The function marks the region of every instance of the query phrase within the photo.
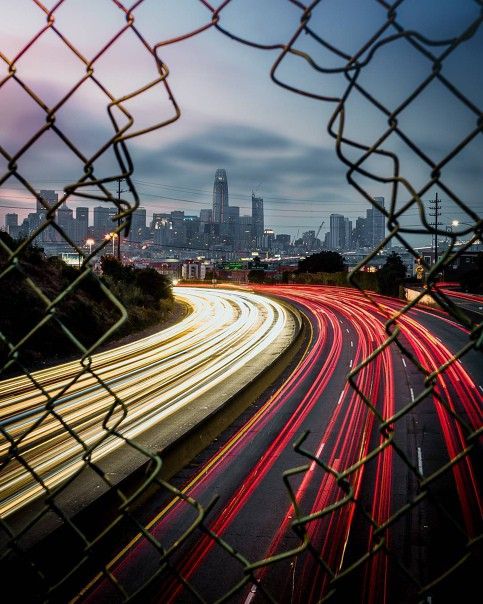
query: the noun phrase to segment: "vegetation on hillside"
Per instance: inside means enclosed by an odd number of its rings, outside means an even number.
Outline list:
[[[102,263],[105,276],[98,277],[86,271],[78,283],[74,283],[80,274],[78,268],[69,266],[58,258],[47,258],[40,248],[30,245],[24,248],[15,267],[4,274],[1,279],[0,296],[0,360],[2,367],[9,351],[8,343],[15,345],[21,342],[20,360],[30,366],[81,353],[66,330],[87,348],[102,337],[120,318],[121,312],[101,288],[100,281],[104,282],[127,309],[128,319],[113,335],[117,337],[139,330],[159,322],[172,307],[173,301],[169,280],[152,269],[138,269],[123,266],[113,257],[103,258]],[[3,231],[0,235],[1,241],[12,250],[20,245]],[[8,256],[4,248],[0,244],[0,273],[6,269]],[[48,304],[57,299],[61,300],[50,309]],[[66,296],[61,295],[68,289]]]
[[[406,277],[406,268],[401,258],[394,250],[387,258],[385,263],[377,273],[377,278],[379,286],[379,292],[389,296],[399,296],[399,287],[404,281]]]
[[[351,284],[348,280],[348,274],[345,270],[343,257],[339,253],[326,251],[310,256],[299,262],[299,267],[292,280],[297,283],[342,286],[350,286]],[[404,281],[406,274],[406,269],[400,256],[393,251],[378,272],[368,272],[360,271],[352,275],[352,279],[360,288],[391,296],[399,296],[399,287]]]
[[[297,273],[299,274],[304,273],[329,273],[344,272],[346,267],[342,255],[334,251],[321,251],[323,252],[313,254],[304,259],[299,261]]]

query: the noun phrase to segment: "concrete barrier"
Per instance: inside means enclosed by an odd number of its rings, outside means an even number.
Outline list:
[[[426,294],[418,301],[418,304],[423,304],[431,307],[440,309],[441,307],[430,295]],[[417,297],[421,295],[421,290],[415,290],[410,288],[404,287],[404,291],[406,300],[410,302],[417,298]]]

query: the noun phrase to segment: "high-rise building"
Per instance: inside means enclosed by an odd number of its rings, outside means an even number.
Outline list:
[[[363,217],[357,217],[355,227],[352,233],[352,244],[354,249],[365,247],[369,245],[367,242],[367,219]]]
[[[100,240],[115,229],[116,225],[112,219],[117,213],[117,208],[108,206],[98,206],[94,208],[94,235],[95,239]]]
[[[226,171],[223,169],[217,169],[215,175],[213,190],[213,210],[212,219],[215,224],[228,224],[228,209],[229,205],[228,192],[228,187]]]
[[[7,213],[5,216],[5,227],[7,232],[10,233],[10,231],[11,227],[17,227],[18,225],[18,214],[14,213]]]
[[[345,221],[347,220],[343,215],[337,214],[331,214],[330,217],[329,240],[329,245],[330,249],[337,250],[341,250],[345,249],[346,245],[346,225]]]
[[[187,230],[185,222],[185,216],[184,211],[175,210],[177,211],[171,211],[170,216],[172,227],[172,232],[173,244],[177,246],[186,246],[186,236]]]
[[[352,234],[352,243],[354,247],[375,248],[385,239],[385,215],[380,209],[374,207],[366,210],[366,217],[361,217],[357,218],[355,228]],[[380,208],[384,208],[384,197],[373,197],[374,200]]]
[[[291,236],[288,234],[277,234],[275,238],[275,243],[274,247],[279,251],[286,251],[288,250],[290,246]]]
[[[302,234],[302,239],[303,245],[306,249],[308,251],[312,251],[315,246],[315,230],[311,230],[307,231]]]
[[[141,243],[145,238],[146,232],[146,220],[147,218],[146,209],[142,207],[138,207],[135,211],[132,216],[129,237],[130,242]]]
[[[73,210],[67,206],[66,202],[63,202],[59,208],[57,212],[57,217],[56,221],[58,225],[62,230],[63,234],[71,239],[75,239],[75,227],[74,223]],[[61,240],[63,239],[62,235],[58,232],[58,239]]]
[[[375,207],[371,210],[368,210],[368,222],[370,222],[371,234],[371,247],[374,248],[381,244],[385,237],[385,216],[383,212]],[[384,197],[373,197],[374,200],[380,208],[384,208]]]
[[[58,194],[53,190],[40,190],[39,195],[42,199],[44,203],[43,203],[37,199],[36,204],[36,214],[32,215],[30,213],[28,219],[29,225],[29,233],[30,233],[41,225],[46,219],[48,208],[51,208],[58,203]],[[36,242],[49,243],[59,241],[61,238],[57,230],[52,225],[48,225],[42,230],[36,238]]]
[[[273,230],[266,228],[268,229],[264,229],[263,240],[262,245],[263,249],[271,251],[273,247],[273,243],[275,239],[275,235]]]
[[[152,218],[150,225],[151,232],[157,229],[160,225],[164,225],[166,220],[170,221],[170,214],[166,213],[154,212]]]
[[[234,242],[238,243],[240,239],[240,208],[237,206],[229,206],[228,209],[228,233],[232,238]]]
[[[239,218],[240,228],[240,245],[246,249],[247,249],[253,245],[252,230],[252,217],[244,215]]]
[[[252,191],[252,236],[256,246],[261,246],[264,234],[264,219],[263,198],[255,196],[255,195]]]
[[[172,235],[172,224],[170,219],[170,215],[166,213],[155,213],[151,224],[153,231],[153,240],[154,244],[164,246],[170,245],[172,240],[171,233]]]
[[[88,237],[89,223],[89,209],[86,207],[77,207],[75,214],[75,239],[78,244],[84,244]]]
[[[52,207],[58,203],[58,194],[53,190],[40,190],[39,194],[42,199],[47,206]],[[36,205],[36,209],[37,213],[46,213],[47,209],[44,204],[43,204],[37,199]]]
[[[211,228],[212,218],[213,214],[212,209],[200,209],[200,233],[204,234],[207,233],[211,233]]]

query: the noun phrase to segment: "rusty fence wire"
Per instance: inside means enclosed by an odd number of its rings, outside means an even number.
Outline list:
[[[437,235],[449,242],[434,264],[423,260],[426,287],[399,311],[387,317],[387,341],[352,371],[347,379],[372,412],[381,432],[377,446],[350,468],[332,468],[304,446],[304,435],[294,444],[304,465],[286,471],[283,477],[297,515],[291,524],[301,543],[281,558],[311,555],[329,576],[328,588],[321,600],[335,598],[362,566],[388,556],[406,574],[418,601],[426,601],[436,586],[443,591],[447,579],[473,561],[482,536],[479,526],[470,531],[445,511],[445,501],[438,500],[436,484],[442,475],[460,470],[476,453],[482,430],[449,403],[437,380],[471,350],[482,350],[481,326],[436,285],[439,278],[473,244],[481,241],[482,219],[445,180],[445,169],[483,133],[482,108],[445,75],[445,63],[481,31],[483,2],[475,0],[476,16],[456,37],[439,40],[406,25],[397,12],[410,2],[373,0],[384,19],[355,53],[344,51],[322,33],[325,2],[286,1],[298,11],[290,39],[268,44],[238,34],[223,24],[223,12],[242,2],[226,0],[217,7],[199,0],[206,11],[206,23],[194,30],[152,45],[136,25],[136,13],[145,2],[141,0],[130,5],[112,0],[112,7],[124,18],[124,25],[108,37],[95,56],[87,58],[56,22],[56,15],[69,0],[61,0],[50,7],[36,0],[31,4],[44,13],[45,23],[13,57],[0,52],[4,75],[0,83],[0,94],[13,85],[43,114],[43,123],[18,142],[17,151],[0,146],[3,161],[0,188],[19,188],[34,201],[44,217],[23,241],[13,246],[0,238],[1,259],[0,287],[19,279],[44,309],[42,321],[15,338],[0,331],[4,352],[2,376],[21,372],[18,383],[24,390],[33,387],[37,395],[19,408],[3,408],[0,420],[1,473],[9,479],[2,479],[2,564],[7,571],[21,565],[21,573],[41,601],[57,601],[76,596],[70,586],[99,574],[110,582],[122,602],[136,599],[172,563],[173,555],[184,548],[194,533],[206,534],[241,564],[245,577],[222,599],[227,602],[246,585],[254,584],[267,600],[275,601],[257,577],[259,570],[278,562],[281,557],[249,562],[229,542],[212,531],[205,519],[210,510],[161,477],[162,459],[123,434],[122,425],[129,409],[92,366],[92,354],[126,321],[126,310],[94,270],[91,260],[112,241],[104,241],[88,252],[68,235],[57,217],[62,204],[75,197],[88,199],[113,208],[113,233],[127,233],[140,199],[132,179],[135,169],[128,150],[128,140],[162,128],[181,117],[180,109],[168,83],[169,70],[162,58],[163,48],[213,28],[220,32],[220,46],[230,40],[277,55],[269,75],[277,86],[334,107],[327,127],[338,157],[347,168],[347,182],[385,217],[389,235],[352,271],[349,281],[358,288],[355,276],[389,243],[401,245],[417,260],[421,254],[410,242],[413,235]],[[334,511],[333,504],[307,517],[299,511],[290,478],[305,474],[312,462],[331,475],[344,495],[335,506],[356,506],[373,528],[373,546],[348,567],[334,571],[311,543],[310,524]],[[464,545],[456,557],[448,552],[448,564],[435,576],[424,578],[403,564],[387,541],[387,530],[427,500],[443,512]],[[423,475],[394,437],[394,426],[405,419],[430,396],[440,402],[466,444],[431,475]],[[409,349],[401,332],[401,321],[427,295],[470,331],[466,343],[446,364],[429,371]],[[436,82],[473,120],[474,128],[455,142],[442,158],[434,160],[404,128],[403,115]],[[358,386],[357,376],[393,343],[421,375],[424,386],[406,406],[387,418]],[[350,482],[363,466],[383,457],[390,448],[410,469],[418,489],[383,521],[370,515],[355,494]],[[22,59],[36,54],[37,43],[49,34],[70,52],[84,73],[53,106],[43,99],[35,84],[22,76]],[[103,542],[121,526],[128,526],[150,543],[159,560],[158,570],[134,595],[127,592],[103,555]],[[402,42],[426,65],[426,75],[393,107],[385,104],[364,74],[380,56]],[[73,346],[81,359],[54,394],[23,361],[22,352],[28,343],[52,323]],[[134,37],[141,50],[150,56],[157,74],[152,80],[120,96],[111,91],[97,73],[97,63],[128,34]],[[95,281],[103,298],[118,310],[118,320],[93,343],[87,344],[57,312],[87,278]],[[112,136],[88,156],[59,117],[86,83],[95,86],[103,98]],[[69,244],[81,259],[78,272],[60,292],[46,292],[37,284],[30,260],[25,256],[30,245],[48,231]],[[36,153],[36,146],[47,133],[56,139],[63,153],[71,154],[78,176],[66,185],[58,201],[45,199],[23,170],[23,158]],[[166,549],[131,511],[133,506],[154,489],[184,499],[194,512],[194,520]],[[75,488],[87,467],[115,494],[115,513],[104,522],[101,516],[94,528],[81,525],[63,510],[62,494]],[[87,443],[58,407],[58,401],[86,378],[103,388],[107,399],[101,435]],[[78,450],[78,465],[66,476],[58,476],[32,462],[32,448],[48,423],[69,434]],[[115,438],[150,462],[147,474],[134,490],[125,492],[109,477],[95,453]],[[79,555],[55,572],[45,573],[30,544],[44,519],[53,519],[64,527],[63,548],[74,544]],[[370,141],[353,139],[347,127],[354,95],[360,97],[384,120],[385,128]],[[170,115],[139,129],[128,103],[158,86],[170,108]],[[434,223],[422,199],[438,189],[465,215],[465,225],[450,231]],[[300,88],[287,77],[286,61],[299,60],[314,76],[343,83],[342,93],[325,95]],[[424,182],[415,183],[401,167],[401,158],[391,145],[394,139],[416,156],[426,175]],[[36,502],[28,518],[10,519],[7,504],[21,487]],[[390,190],[390,203],[382,208],[370,192],[376,182]],[[180,572],[178,578],[193,602],[204,600]],[[125,200],[114,189],[122,179],[127,186]],[[419,225],[407,225],[406,214],[417,213]],[[106,171],[105,156],[113,157],[117,168]],[[363,292],[380,311],[388,314],[375,297]],[[324,52],[306,50],[305,42]]]

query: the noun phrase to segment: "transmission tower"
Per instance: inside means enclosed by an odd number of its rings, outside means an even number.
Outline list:
[[[441,201],[438,197],[438,193],[436,192],[434,200],[429,201],[430,209],[429,214],[435,220],[431,224],[435,229],[432,236],[432,246],[434,250],[434,263],[436,264],[438,257],[438,235],[439,217],[441,214]]]

